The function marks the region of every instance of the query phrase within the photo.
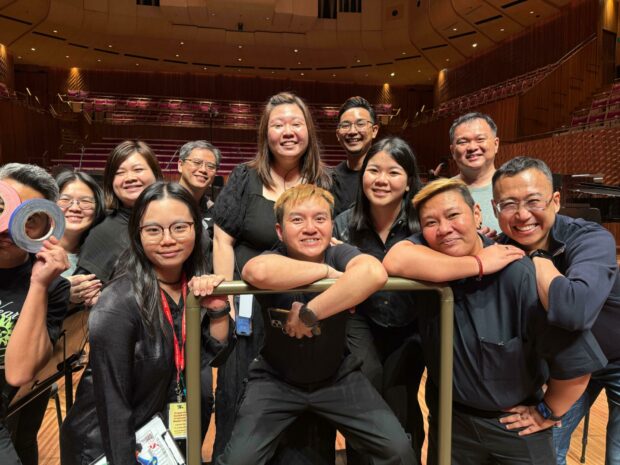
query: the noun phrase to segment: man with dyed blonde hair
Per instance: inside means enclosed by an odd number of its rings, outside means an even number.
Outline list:
[[[591,373],[607,361],[590,331],[571,332],[549,325],[538,296],[533,266],[529,257],[514,261],[498,272],[487,274],[480,258],[486,249],[502,247],[480,233],[481,212],[462,180],[442,179],[428,184],[412,199],[419,215],[421,231],[391,248],[384,260],[384,265],[390,274],[409,278],[442,282],[449,281],[454,293],[454,355],[452,465],[477,465],[481,463],[498,462],[507,465],[525,464],[546,465],[554,463],[555,458],[550,427],[559,420],[549,413],[562,416],[585,389]],[[437,464],[437,395],[439,383],[439,315],[435,308],[420,307],[419,312],[419,328],[429,376],[426,388],[427,403],[429,407],[429,432],[428,465]],[[425,246],[449,261],[438,260],[430,273],[422,263],[416,250]],[[459,272],[471,266],[478,270],[469,278],[453,280],[454,268]],[[521,419],[528,421],[535,415],[538,421],[521,431]],[[542,387],[546,382],[549,388],[543,393]]]
[[[368,454],[376,464],[417,464],[409,439],[390,409],[360,370],[361,362],[349,353],[346,346],[347,310],[360,303],[383,286],[388,276],[379,261],[347,244],[331,246],[333,198],[327,191],[313,185],[299,185],[283,193],[274,206],[277,219],[276,231],[283,244],[276,250],[264,253],[247,262],[242,271],[242,278],[255,287],[282,291],[304,286],[324,278],[333,278],[337,281],[323,293],[281,293],[256,296],[260,302],[265,326],[265,338],[260,354],[249,367],[248,380],[230,440],[223,455],[218,458],[217,464],[253,465],[266,463],[273,455],[284,431],[305,411],[313,412],[334,424],[360,453]]]

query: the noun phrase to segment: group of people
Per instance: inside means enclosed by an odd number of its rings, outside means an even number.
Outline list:
[[[450,128],[450,150],[460,174],[422,184],[413,149],[402,139],[391,136],[375,141],[379,131],[374,109],[363,97],[350,97],[339,110],[336,134],[347,158],[332,170],[321,161],[319,139],[307,104],[295,94],[283,92],[268,99],[259,123],[257,157],[235,167],[214,203],[208,195],[223,155],[208,141],[190,141],[179,150],[179,183],[165,183],[155,155],[145,142],[125,140],[107,157],[102,190],[87,173],[63,173],[54,181],[42,168],[11,163],[0,168],[0,181],[14,188],[22,201],[40,196],[56,202],[65,215],[66,231],[61,239],[49,238],[35,256],[16,248],[7,232],[0,232],[0,321],[8,321],[6,337],[0,339],[4,353],[0,431],[0,464],[36,464],[36,435],[48,400],[43,395],[6,419],[6,412],[16,387],[30,382],[49,358],[67,313],[89,309],[89,362],[60,432],[62,465],[87,465],[104,455],[112,465],[136,463],[135,432],[155,415],[181,408],[185,400],[185,304],[189,291],[199,297],[203,308],[201,382],[203,435],[215,406],[214,464],[333,464],[336,429],[347,438],[347,464],[421,464],[424,422],[416,394],[426,367],[426,402],[429,410],[428,465],[436,464],[439,369],[439,313],[435,294],[382,291],[388,275],[451,285],[455,299],[452,464],[564,464],[571,433],[603,387],[609,402],[606,465],[620,464],[620,285],[614,237],[598,224],[559,215],[560,202],[548,167],[540,160],[519,156],[496,169],[494,160],[500,144],[495,123],[487,114],[471,113],[459,117]],[[274,293],[232,298],[211,295],[220,282],[237,279]],[[288,292],[326,277],[336,282],[322,293]],[[212,366],[218,366],[215,397],[212,391]]]

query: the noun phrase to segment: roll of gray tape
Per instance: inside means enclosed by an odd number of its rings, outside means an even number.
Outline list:
[[[43,241],[53,236],[60,239],[64,233],[65,225],[65,220],[62,210],[53,202],[43,199],[33,199],[24,202],[15,209],[11,216],[9,224],[9,233],[12,240],[18,247],[31,253],[36,253],[41,249]]]

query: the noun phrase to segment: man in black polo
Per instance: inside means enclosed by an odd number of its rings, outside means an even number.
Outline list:
[[[336,283],[320,294],[302,293],[272,294],[259,297],[266,329],[264,345],[259,356],[250,366],[248,380],[231,437],[224,453],[218,460],[219,464],[250,465],[263,464],[273,455],[283,431],[303,412],[311,411],[333,423],[358,450],[371,456],[375,464],[418,464],[407,436],[390,409],[360,370],[361,362],[346,351],[346,331],[347,311],[383,286],[387,277],[379,261],[346,244],[331,246],[333,198],[327,191],[312,185],[300,185],[286,191],[276,202],[277,233],[283,244],[277,251],[265,253],[249,261],[241,272],[244,280],[261,289],[285,290],[303,286],[324,278],[337,278]]]
[[[454,383],[452,463],[459,465],[476,465],[492,461],[504,464],[552,464],[555,459],[550,430],[541,430],[551,427],[582,393],[589,379],[589,374],[605,364],[606,360],[590,332],[571,332],[549,325],[538,298],[532,262],[526,258],[515,261],[496,273],[485,275],[479,256],[485,248],[494,247],[491,240],[476,233],[481,220],[480,207],[475,204],[467,187],[461,180],[443,179],[428,184],[413,199],[419,214],[422,233],[410,237],[408,241],[392,248],[383,262],[389,273],[415,279],[428,279],[428,275],[416,265],[414,250],[421,244],[450,257],[461,257],[478,265],[478,276],[451,282],[454,298],[455,327],[454,344]],[[439,383],[439,312],[420,309],[420,329],[429,375],[426,392],[430,423],[428,464],[436,464],[437,390]],[[535,416],[538,422],[524,433],[536,430],[537,434],[525,435],[503,424],[511,411],[516,412],[519,404],[533,406],[521,415],[526,422]],[[543,394],[542,387],[546,382],[549,388]]]
[[[336,134],[338,140],[346,154],[346,160],[337,165],[333,172],[333,184],[331,190],[334,197],[334,217],[351,207],[356,200],[357,193],[360,182],[359,175],[365,157],[378,133],[375,110],[367,100],[359,96],[355,96],[346,100],[339,110]]]
[[[518,157],[504,164],[493,176],[494,201],[500,227],[504,235],[500,240],[504,243],[517,245],[529,254],[534,264],[539,295],[550,323],[570,331],[591,330],[610,363],[605,368],[593,374],[586,393],[563,418],[561,426],[553,428],[558,464],[564,465],[572,433],[602,389],[606,390],[609,407],[609,418],[607,428],[606,465],[620,465],[620,278],[616,258],[616,243],[610,232],[598,224],[557,214],[560,207],[560,192],[553,192],[552,174],[546,164],[540,160],[527,157]]]

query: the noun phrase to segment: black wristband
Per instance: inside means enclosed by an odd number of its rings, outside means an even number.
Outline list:
[[[206,312],[206,313],[210,319],[216,319],[220,318],[229,314],[231,310],[230,304],[228,301],[225,306],[223,308],[219,309],[211,309],[207,307],[205,308]]]
[[[538,249],[529,253],[529,257],[532,259],[536,257],[544,258],[553,261],[553,255],[543,249]]]

